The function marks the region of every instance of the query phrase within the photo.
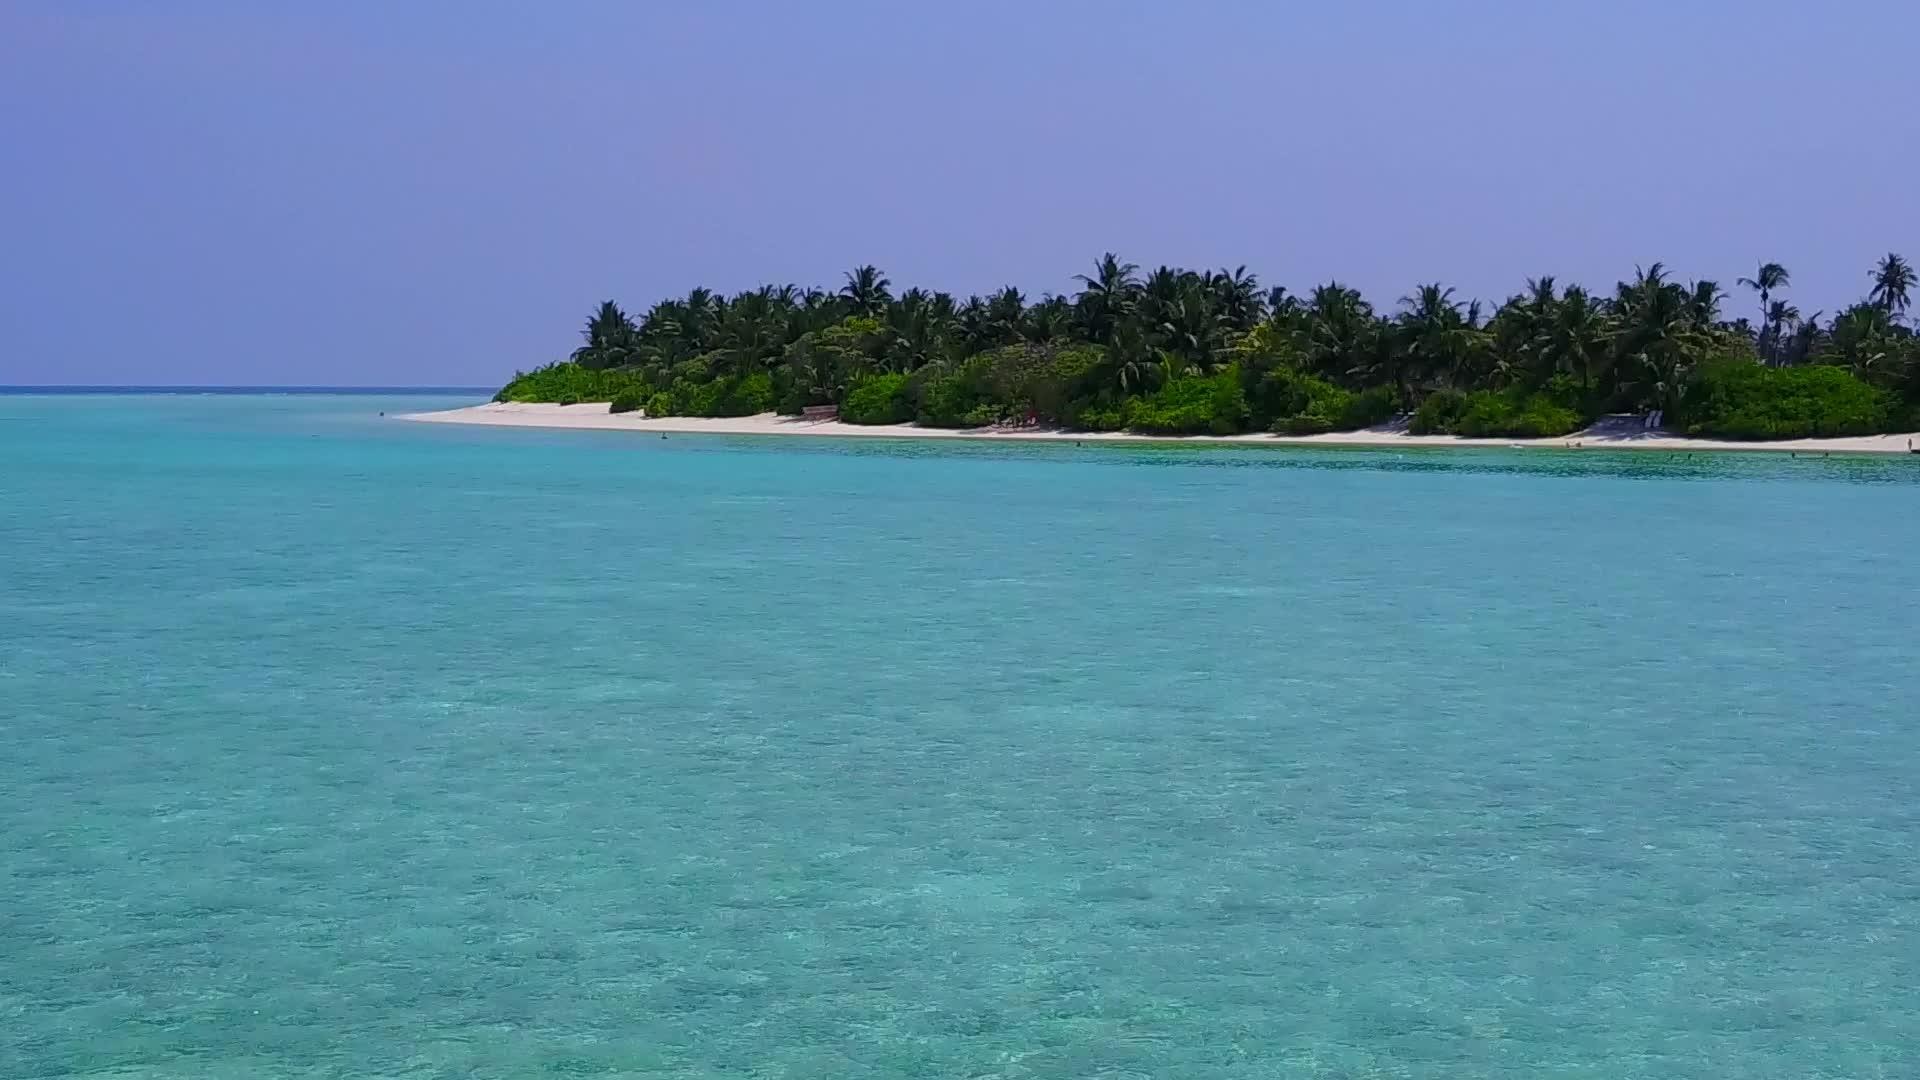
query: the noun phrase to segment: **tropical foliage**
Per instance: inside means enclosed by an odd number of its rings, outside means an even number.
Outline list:
[[[642,400],[651,393],[651,387],[636,372],[626,369],[588,367],[572,361],[552,365],[519,375],[495,396],[498,401],[551,402],[569,405],[585,402],[611,402],[625,395],[639,395]]]
[[[1565,435],[1604,413],[1663,411],[1692,431],[1755,438],[1886,429],[1920,409],[1920,341],[1908,316],[1918,283],[1911,263],[1891,253],[1871,270],[1863,300],[1826,320],[1801,314],[1785,296],[1793,282],[1786,266],[1765,262],[1736,282],[1758,301],[1746,314],[1729,317],[1726,292],[1712,280],[1681,281],[1656,262],[1601,292],[1539,276],[1491,310],[1439,282],[1422,284],[1383,310],[1350,287],[1332,281],[1300,294],[1264,285],[1246,270],[1143,269],[1110,253],[1096,261],[1070,294],[1030,297],[1013,287],[966,298],[895,284],[875,266],[857,267],[836,291],[771,285],[729,297],[703,288],[655,304],[636,319],[610,300],[595,309],[570,360],[515,377],[499,396],[508,401],[611,402],[651,414],[730,415],[832,404],[851,422],[967,426],[1019,423],[1174,433],[1265,431],[1300,434],[1377,425],[1404,413],[1411,430],[1494,436]]]
[[[1870,434],[1886,430],[1894,404],[1893,395],[1867,384],[1836,365],[1813,365],[1791,368],[1768,368],[1752,364],[1722,363],[1704,368],[1690,385],[1677,418],[1689,434],[1754,440],[1803,436],[1844,436]]]
[[[903,373],[877,373],[863,376],[852,385],[840,407],[840,417],[850,422],[862,424],[896,424],[911,421],[914,417],[914,404],[909,392],[909,376]]]

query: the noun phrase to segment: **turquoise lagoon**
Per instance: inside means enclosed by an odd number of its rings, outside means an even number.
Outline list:
[[[1566,452],[1217,450],[671,437],[410,425],[378,414],[466,403],[432,396],[0,396],[0,1074],[10,1077],[1852,1078],[1920,1074],[1920,460]]]

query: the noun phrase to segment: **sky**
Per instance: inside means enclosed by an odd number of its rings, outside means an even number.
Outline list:
[[[607,297],[635,310],[700,284],[730,293],[774,281],[837,287],[849,267],[874,262],[896,282],[971,294],[1004,286],[1063,293],[1108,249],[1138,264],[1248,268],[1295,291],[1337,278],[1386,308],[1426,280],[1496,303],[1540,273],[1604,288],[1653,260],[1729,287],[1735,312],[1758,304],[1733,282],[1764,259],[1787,264],[1801,310],[1833,309],[1863,295],[1872,263],[1892,249],[1920,258],[1920,5],[1908,0],[1745,0],[1214,2],[725,3],[336,1],[326,4],[8,0],[0,4],[0,384],[490,385],[570,352],[589,309]]]

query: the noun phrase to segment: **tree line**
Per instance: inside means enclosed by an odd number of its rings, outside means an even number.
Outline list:
[[[1695,433],[1750,438],[1851,434],[1920,428],[1920,340],[1907,317],[1917,282],[1911,263],[1891,253],[1871,269],[1862,299],[1838,312],[1802,314],[1790,301],[1791,273],[1770,262],[1734,283],[1749,299],[1738,304],[1716,280],[1679,280],[1657,262],[1601,293],[1541,276],[1491,310],[1439,283],[1422,285],[1385,310],[1337,281],[1300,293],[1265,286],[1245,268],[1199,271],[1163,266],[1147,272],[1109,252],[1077,279],[1074,292],[1030,298],[1014,287],[968,298],[894,284],[875,266],[856,267],[838,290],[771,285],[729,297],[704,288],[656,303],[636,320],[611,300],[598,306],[569,360],[515,378],[502,400],[603,401],[655,415],[734,415],[836,404],[847,421],[965,426],[1029,422],[1087,429],[1305,433],[1376,424],[1405,413],[1413,430],[1492,435],[1559,435],[1606,413],[1664,411],[1672,425]]]

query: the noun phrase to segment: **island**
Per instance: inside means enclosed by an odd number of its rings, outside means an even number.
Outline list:
[[[1867,295],[1829,318],[1802,314],[1787,300],[1788,269],[1766,262],[1736,284],[1753,295],[1753,315],[1728,316],[1728,292],[1714,280],[1679,281],[1655,262],[1603,293],[1539,276],[1490,312],[1440,283],[1421,285],[1386,312],[1338,281],[1299,294],[1263,286],[1246,268],[1202,272],[1163,266],[1149,273],[1109,252],[1067,293],[1030,298],[1011,286],[981,297],[910,288],[900,291],[873,265],[855,268],[837,291],[770,285],[729,297],[704,288],[655,304],[636,320],[612,300],[598,305],[569,358],[515,376],[488,406],[409,417],[457,422],[720,432],[1098,439],[1169,438],[1263,442],[1606,445],[1651,448],[1735,446],[1906,452],[1920,427],[1920,335],[1907,317],[1917,275],[1907,259],[1890,253],[1866,275]]]

